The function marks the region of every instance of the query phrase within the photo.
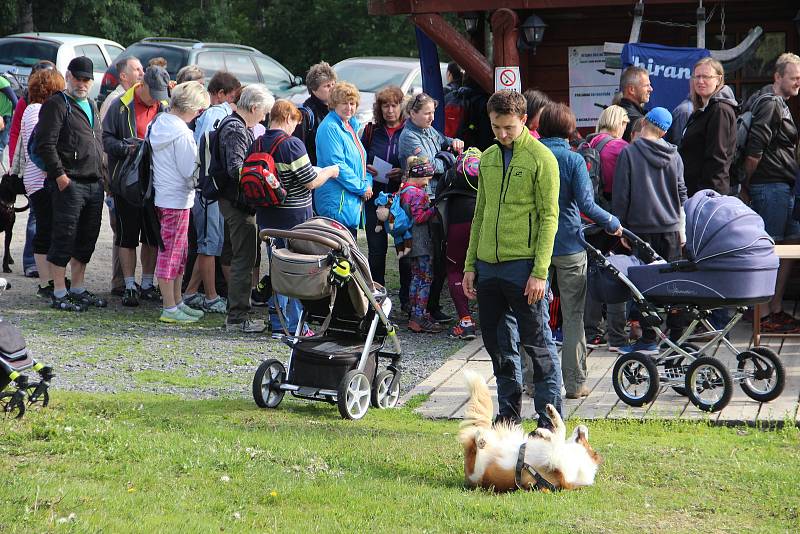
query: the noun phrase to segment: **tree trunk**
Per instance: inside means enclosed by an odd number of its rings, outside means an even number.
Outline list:
[[[33,0],[17,0],[18,14],[18,32],[30,32],[34,31],[33,10]]]

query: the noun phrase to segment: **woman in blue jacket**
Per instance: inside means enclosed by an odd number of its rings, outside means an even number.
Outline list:
[[[359,124],[354,116],[358,106],[360,97],[357,87],[347,82],[338,82],[331,92],[329,103],[330,111],[318,128],[316,136],[317,166],[324,167],[335,165],[339,166],[339,174],[314,191],[314,207],[317,214],[334,219],[346,226],[355,237],[362,220],[362,206],[364,201],[372,198],[372,177],[366,172],[367,158],[366,152],[358,136]]]
[[[619,220],[596,204],[593,195],[593,190],[584,158],[570,149],[568,138],[576,127],[576,119],[570,108],[561,103],[553,103],[546,106],[541,113],[538,132],[541,136],[541,142],[550,149],[558,161],[560,177],[559,200],[559,222],[555,239],[551,264],[556,274],[561,300],[564,333],[562,353],[562,370],[567,398],[576,399],[588,395],[589,390],[585,383],[587,377],[586,358],[587,352],[583,316],[586,297],[587,259],[586,252],[576,236],[581,225],[581,213],[602,227],[610,234],[621,235],[622,230]]]

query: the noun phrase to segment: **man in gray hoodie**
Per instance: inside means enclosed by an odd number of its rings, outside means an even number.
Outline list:
[[[678,260],[681,255],[681,207],[688,198],[683,176],[684,168],[676,147],[662,139],[671,126],[672,118],[668,110],[658,107],[647,113],[641,134],[635,141],[621,152],[617,161],[612,193],[612,211],[622,225],[650,244],[657,253],[668,261]],[[645,328],[641,339],[632,345],[620,348],[619,353],[626,353],[635,351],[652,354],[656,354],[655,332]]]

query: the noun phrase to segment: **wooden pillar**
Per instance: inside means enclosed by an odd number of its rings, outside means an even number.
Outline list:
[[[519,54],[517,46],[519,20],[517,15],[513,10],[506,8],[502,8],[495,11],[491,18],[491,23],[493,38],[493,61],[495,67],[504,66],[519,66]]]

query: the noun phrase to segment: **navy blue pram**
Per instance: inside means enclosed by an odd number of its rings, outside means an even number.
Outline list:
[[[722,410],[731,399],[733,381],[738,382],[747,396],[762,403],[778,398],[784,387],[785,370],[776,352],[763,346],[741,352],[729,342],[727,335],[743,316],[747,305],[767,301],[773,296],[779,261],[774,252],[774,242],[765,231],[762,218],[735,197],[722,196],[708,189],[695,193],[685,204],[687,241],[684,250],[686,259],[668,262],[659,257],[648,244],[627,229],[622,233],[632,246],[633,255],[604,255],[585,240],[584,233],[597,227],[589,224],[580,229],[579,236],[589,257],[588,279],[589,291],[601,302],[614,303],[632,300],[642,314],[641,327],[653,328],[661,344],[657,357],[635,352],[620,355],[614,366],[612,380],[615,391],[623,402],[636,407],[652,402],[662,390],[670,387],[680,394],[687,395],[694,405],[705,411]],[[670,340],[661,329],[662,315],[675,312],[691,322],[677,341]],[[709,321],[712,310],[724,307],[736,308],[734,315],[724,327],[718,329]],[[737,368],[730,371],[711,355],[724,346],[736,356]]]

